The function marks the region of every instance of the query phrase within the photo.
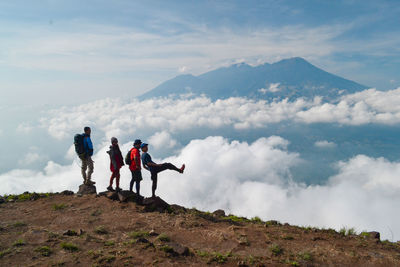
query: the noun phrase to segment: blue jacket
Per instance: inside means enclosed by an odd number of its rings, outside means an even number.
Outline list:
[[[93,145],[89,135],[85,134],[84,133],[84,138],[83,142],[85,154],[86,157],[94,155],[93,154]]]

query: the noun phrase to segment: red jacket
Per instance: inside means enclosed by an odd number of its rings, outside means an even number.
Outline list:
[[[133,148],[132,147],[130,156],[131,160],[131,163],[129,167],[131,171],[140,170],[141,170],[141,162],[139,149],[135,148]],[[139,163],[139,165],[136,165],[136,163],[135,158]]]

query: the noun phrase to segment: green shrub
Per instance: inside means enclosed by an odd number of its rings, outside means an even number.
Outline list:
[[[306,261],[312,261],[313,259],[312,254],[309,252],[301,252],[303,253],[299,253],[300,258]]]
[[[18,221],[13,224],[11,225],[14,227],[22,227],[27,226],[27,224],[23,222]]]
[[[340,234],[344,236],[353,235],[357,234],[356,233],[356,232],[355,228],[350,228],[342,227],[339,231]]]
[[[114,244],[114,241],[109,240],[111,241],[107,241],[103,244],[106,246],[114,246],[115,242]]]
[[[220,219],[228,221],[237,222],[248,222],[251,220],[248,220],[248,219],[244,217],[239,217],[234,215],[230,215],[225,217],[220,218]]]
[[[173,248],[167,245],[163,245],[165,246],[161,246],[160,249],[161,250],[167,253],[172,253],[174,252]]]
[[[269,248],[273,255],[276,256],[281,255],[283,253],[283,249],[278,245],[276,244],[274,244],[269,247]]]
[[[25,241],[21,239],[19,239],[13,243],[13,246],[17,246],[17,247],[26,245]]]
[[[265,224],[267,226],[276,225],[280,225],[280,222],[275,220],[268,220],[270,221],[266,221]]]
[[[206,251],[201,251],[199,250],[195,252],[201,257],[206,257],[210,256],[210,253]]]
[[[107,262],[105,263],[110,263],[116,260],[116,257],[113,255],[108,255],[106,256],[105,256],[99,259],[98,262],[100,263]]]
[[[98,234],[108,234],[108,230],[103,226],[99,226],[95,228],[94,232]]]
[[[9,247],[8,249],[1,251],[0,252],[0,258],[4,257],[6,255],[11,253],[12,251]]]
[[[51,249],[47,246],[41,246],[43,247],[39,247],[35,249],[35,251],[40,253],[41,255],[47,257],[48,255],[49,257],[52,252]]]
[[[218,252],[216,252],[212,254],[211,262],[212,261],[213,261],[221,264],[226,262],[231,255],[230,253],[225,254],[225,255]]]
[[[254,216],[256,217],[251,218],[251,221],[255,223],[263,223],[263,222],[258,216]]]
[[[67,206],[66,204],[62,203],[58,204],[53,204],[52,208],[54,208],[52,209],[56,211],[58,210],[62,210],[66,208]]]
[[[149,232],[147,231],[133,231],[135,232],[130,232],[129,235],[131,238],[136,238],[134,239],[140,238],[147,237],[149,236]]]
[[[70,243],[64,242],[60,244],[63,249],[68,251],[73,252],[78,251],[79,249],[77,245]]]
[[[370,237],[370,233],[364,231],[360,233],[360,236],[366,238]]]
[[[170,237],[169,237],[165,234],[164,233],[160,234],[157,238],[159,240],[164,242],[168,242],[170,241]]]

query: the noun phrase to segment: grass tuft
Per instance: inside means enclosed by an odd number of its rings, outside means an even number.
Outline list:
[[[62,210],[66,208],[67,206],[66,204],[62,203],[58,204],[53,204],[52,209],[55,211]]]
[[[6,255],[11,253],[12,251],[9,247],[8,249],[1,251],[0,252],[0,258],[4,257]]]
[[[269,247],[269,248],[273,255],[276,256],[283,254],[283,249],[279,246],[280,245],[274,244]]]
[[[60,244],[63,249],[68,251],[73,252],[78,251],[79,249],[77,245],[70,243],[64,242]]]
[[[160,249],[161,250],[167,253],[172,253],[174,252],[173,248],[167,245],[163,245],[165,246],[161,246]]]
[[[47,246],[41,246],[43,247],[39,247],[35,249],[35,251],[40,253],[41,255],[46,257],[50,256],[51,252],[52,253],[51,249]]]
[[[103,244],[106,246],[114,246],[115,244],[115,242],[111,240],[109,241],[107,241]]]
[[[103,226],[99,226],[95,228],[94,232],[98,234],[108,234],[108,230]]]
[[[27,224],[23,222],[18,221],[13,224],[11,225],[14,227],[22,227],[27,226]]]
[[[299,254],[300,258],[306,261],[312,261],[313,259],[313,257],[311,253],[309,252],[302,252],[300,253]]]
[[[169,236],[168,236],[164,233],[160,234],[157,238],[159,240],[165,242],[169,242],[171,240]]]
[[[23,239],[19,239],[17,240],[13,243],[13,247],[14,246],[18,247],[26,245],[25,241]]]
[[[257,216],[256,216],[252,218],[251,217],[251,222],[256,223],[260,223],[260,224],[264,222]]]
[[[133,238],[135,239],[147,237],[151,234],[147,231],[133,231],[135,232],[130,232],[129,235],[132,239]]]

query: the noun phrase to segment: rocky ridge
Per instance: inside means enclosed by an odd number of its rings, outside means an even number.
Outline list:
[[[209,266],[361,266],[400,266],[400,244],[381,240],[378,232],[364,232],[357,235],[353,229],[345,229],[339,232],[332,229],[323,229],[294,226],[273,220],[263,221],[256,217],[251,219],[226,214],[222,209],[211,213],[169,204],[159,198],[142,198],[129,191],[76,194],[70,190],[59,193],[26,193],[19,195],[7,195],[0,198],[0,266]]]

